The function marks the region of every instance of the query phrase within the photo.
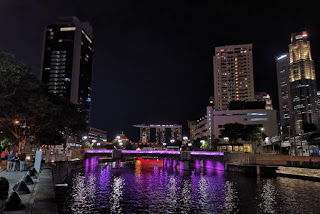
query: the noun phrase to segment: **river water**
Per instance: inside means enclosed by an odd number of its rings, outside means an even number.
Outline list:
[[[248,177],[237,173],[225,173],[223,164],[210,160],[196,160],[190,164],[190,170],[184,170],[181,162],[174,160],[158,160],[154,159],[150,160],[140,159],[133,162],[122,163],[120,168],[115,168],[113,163],[99,164],[96,158],[86,159],[84,168],[74,172],[70,178],[68,187],[60,187],[56,189],[59,202],[59,213],[66,213],[250,213],[320,213],[320,183],[283,177],[271,178]]]

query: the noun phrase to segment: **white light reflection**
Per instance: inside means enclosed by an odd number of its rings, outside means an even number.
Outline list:
[[[71,203],[71,209],[74,213],[78,213],[82,211],[83,210],[90,210],[90,208],[94,205],[96,198],[95,194],[96,192],[96,179],[92,173],[87,179],[87,183],[85,183],[85,177],[79,173],[75,177],[73,181],[73,187],[71,195],[72,197],[73,203]]]
[[[169,182],[167,186],[168,192],[167,196],[165,200],[167,206],[167,210],[166,211],[170,213],[175,213],[178,203],[177,204],[178,200],[177,190],[178,192],[176,177],[173,175],[171,175],[169,179]]]
[[[182,187],[181,194],[181,203],[182,201],[181,209],[181,213],[191,213],[192,202],[191,199],[191,185],[190,180],[185,180]]]
[[[208,180],[206,176],[202,176],[202,174],[198,184],[199,188],[199,204],[200,208],[203,212],[204,213],[213,213],[211,212],[215,209],[214,207],[211,203],[209,189],[210,186]]]
[[[113,213],[118,213],[118,214],[122,213],[122,208],[120,204],[120,202],[122,199],[124,183],[124,179],[123,179],[120,177],[115,177],[112,184],[112,191],[110,195],[110,202],[111,208],[110,212]]]
[[[262,192],[261,197],[262,201],[259,205],[259,209],[260,213],[268,213],[273,214],[271,213],[276,213],[275,209],[274,209],[276,205],[276,200],[275,198],[276,194],[275,181],[272,179],[267,179],[269,180],[264,180],[262,183]]]
[[[227,181],[226,180],[225,187],[225,204],[224,202],[225,213],[236,213],[237,206],[238,200],[237,192],[234,186],[233,182]]]

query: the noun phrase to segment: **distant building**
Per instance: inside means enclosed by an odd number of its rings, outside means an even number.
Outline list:
[[[265,109],[269,110],[273,110],[272,100],[270,96],[270,94],[268,94],[265,92],[255,92],[255,101],[261,101],[265,102]]]
[[[47,26],[45,33],[43,48],[41,72],[41,78],[44,83],[47,84],[49,92],[65,97],[70,100],[71,103],[77,104],[80,111],[85,112],[87,122],[89,123],[89,118],[91,102],[91,83],[92,67],[93,51],[92,28],[88,22],[82,22],[75,17],[62,17],[55,23]]]
[[[316,103],[317,99],[317,88],[315,72],[314,63],[311,56],[310,42],[307,39],[307,33],[308,32],[304,31],[300,33],[295,33],[291,35],[291,44],[289,45],[290,71],[290,85],[292,108],[292,121],[294,128],[294,135],[303,134],[303,124],[312,123],[318,126],[318,108]]]
[[[176,141],[177,140],[182,141],[182,125],[178,124],[165,124],[167,125],[161,124],[151,124],[149,125],[145,124],[141,124],[139,125],[133,125],[133,127],[141,128],[140,129],[140,142],[144,143],[151,142],[151,137],[152,139],[151,133],[151,129],[155,130],[155,142],[158,144],[162,145],[167,144],[172,141]]]
[[[290,86],[290,66],[289,53],[286,53],[281,55],[276,58],[277,77],[278,87],[279,111],[280,125],[280,135],[283,137],[289,137],[289,132],[290,126],[292,126],[293,125],[290,119],[292,110]]]
[[[107,132],[103,130],[91,127],[90,126],[89,131],[88,135],[87,135],[89,140],[94,141],[94,143],[99,144],[99,143],[102,144],[106,142],[107,142]]]
[[[227,110],[230,101],[254,101],[254,86],[253,67],[252,48],[252,44],[245,44],[241,45],[237,45],[218,47],[215,48],[214,65],[214,104],[216,110]]]
[[[190,140],[193,141],[200,139],[207,138],[208,134],[207,120],[207,116],[206,116],[194,121],[188,121],[188,125],[190,133]]]

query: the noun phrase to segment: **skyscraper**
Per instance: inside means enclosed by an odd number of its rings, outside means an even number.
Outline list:
[[[290,70],[289,66],[290,64],[289,57],[289,53],[286,53],[281,55],[276,58],[277,75],[278,85],[278,95],[279,103],[280,125],[280,134],[285,137],[289,137],[289,129],[292,125],[290,121],[291,114],[292,110],[291,104],[292,100],[291,101],[290,83],[289,78],[290,80]]]
[[[290,86],[292,105],[292,119],[294,130],[296,135],[303,133],[303,124],[312,123],[318,126],[318,108],[316,103],[317,97],[317,90],[314,63],[311,56],[310,43],[307,39],[307,33],[308,32],[304,31],[300,33],[295,33],[291,35],[291,43],[289,46],[290,66]]]
[[[237,45],[218,47],[215,48],[214,65],[214,102],[216,110],[227,110],[230,101],[254,101],[255,97],[254,92],[253,62],[252,55],[252,44],[244,44],[242,45]]]
[[[92,65],[93,51],[92,28],[88,22],[82,22],[75,17],[61,17],[57,22],[51,25],[47,26],[45,34],[42,59],[41,76],[42,81],[48,85],[48,91],[57,95],[65,97],[78,106],[79,110],[83,112],[87,115],[87,122],[89,122],[89,118],[91,99],[91,83]]]

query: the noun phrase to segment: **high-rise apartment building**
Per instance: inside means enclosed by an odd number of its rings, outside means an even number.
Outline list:
[[[292,122],[294,127],[295,135],[302,134],[303,132],[303,124],[312,123],[318,126],[318,108],[316,103],[317,97],[317,89],[315,72],[314,63],[311,56],[310,43],[307,39],[307,33],[308,32],[304,31],[300,33],[295,33],[291,35],[291,44],[289,45],[290,71],[290,86],[292,105]]]
[[[286,53],[281,55],[276,58],[277,77],[278,83],[278,90],[279,108],[280,128],[280,132],[281,136],[286,137],[290,136],[289,135],[289,130],[292,125],[290,119],[292,110],[291,103],[290,83],[289,78],[290,80],[290,67],[289,69],[290,62],[289,57],[289,53]]]
[[[79,110],[83,112],[87,115],[87,122],[89,122],[90,107],[91,101],[91,85],[92,65],[93,51],[92,28],[88,22],[82,22],[75,17],[60,17],[57,22],[51,25],[47,26],[45,33],[43,53],[42,57],[41,78],[43,82],[47,84],[49,92],[65,97],[78,106]]]
[[[227,110],[230,101],[254,101],[255,98],[254,91],[253,60],[252,55],[252,44],[244,44],[242,45],[237,45],[218,47],[215,48],[214,65],[214,104],[216,110]]]

